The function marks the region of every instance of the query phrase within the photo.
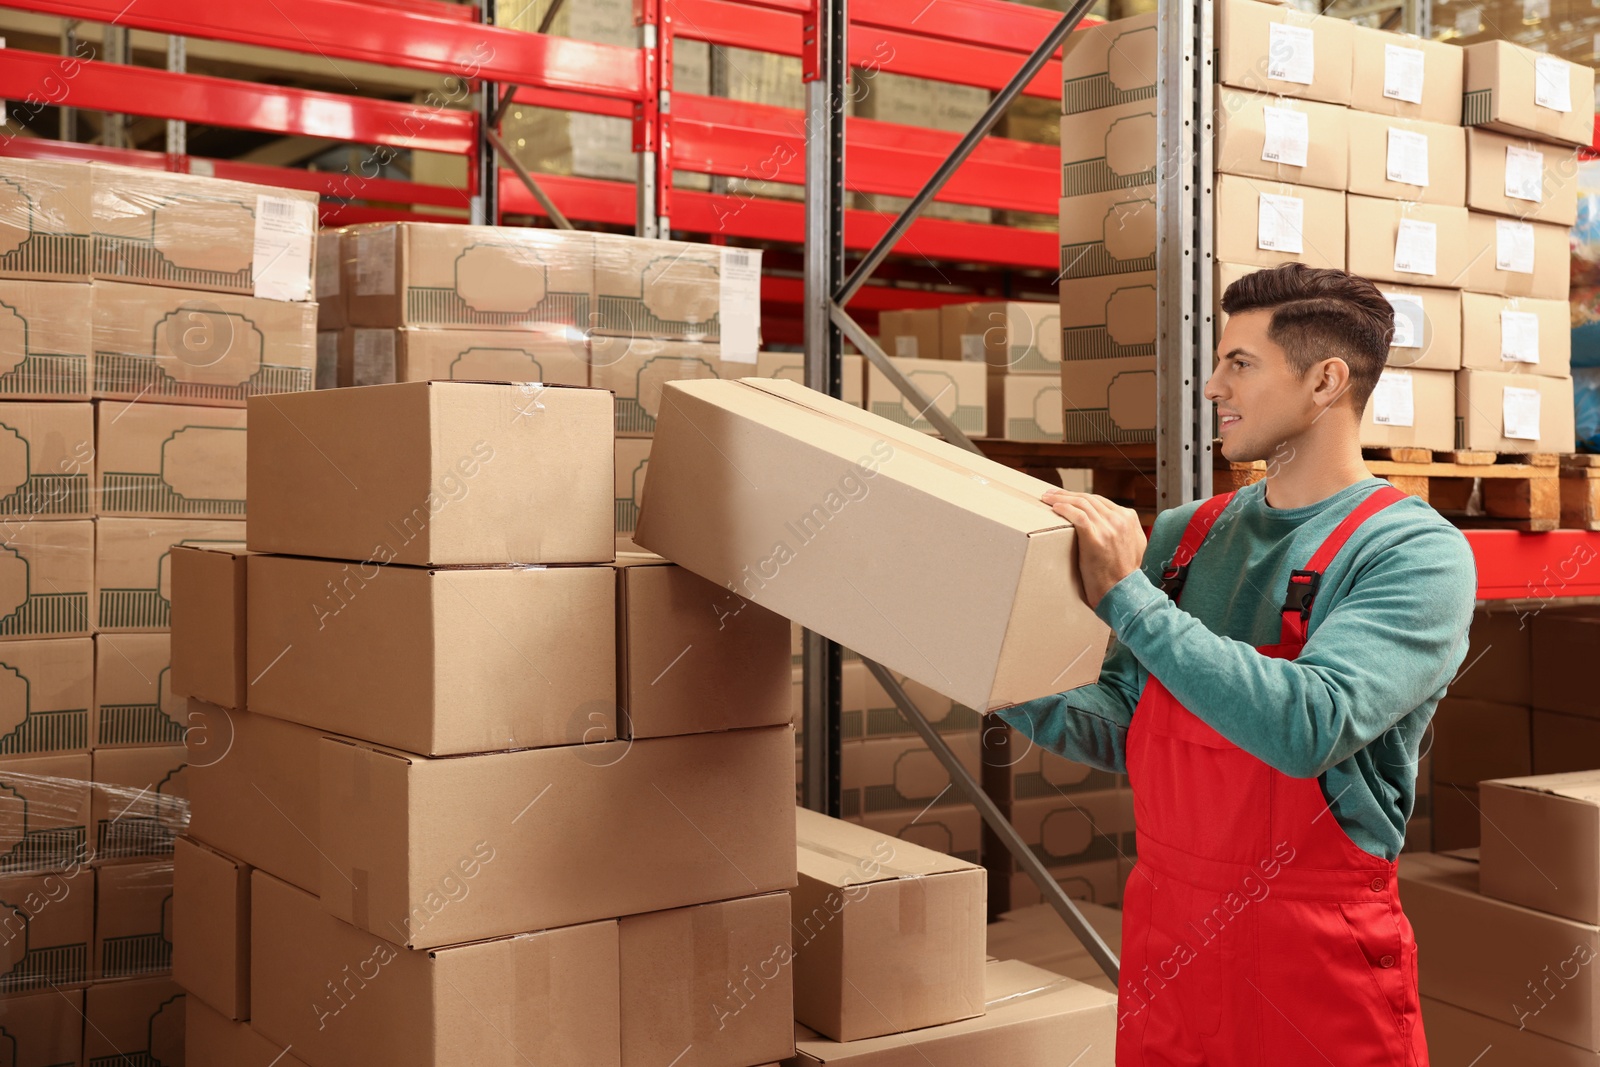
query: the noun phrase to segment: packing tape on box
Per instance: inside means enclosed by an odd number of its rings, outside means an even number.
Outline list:
[[[849,853],[815,841],[800,839],[796,841],[798,848],[815,852],[862,868],[868,862],[866,858],[856,854]],[[923,876],[926,872],[920,872],[896,867],[874,858],[870,862],[875,863],[878,870],[892,877],[901,878],[915,878]],[[898,840],[884,835],[883,840]]]
[[[1037,999],[1064,989],[1079,983],[1072,979],[1063,977],[1044,985],[986,1000],[985,1005],[986,1012],[996,1008]]]
[[[920,880],[910,880],[894,883],[899,896],[898,915],[898,932],[906,934],[919,934],[925,931],[927,924],[927,912],[926,897]]]
[[[726,1019],[704,1003],[694,1004],[703,992],[692,979],[704,969],[710,976],[721,976],[723,983],[739,987],[738,977],[743,970],[731,973],[729,969],[729,933],[721,904],[711,904],[692,909],[688,954],[689,981],[675,983],[679,992],[675,1008],[682,1014],[693,1019],[693,1040],[697,1043],[715,1044],[717,1032],[723,1029]],[[714,997],[726,987],[714,985],[712,992]],[[757,989],[747,990],[752,996],[760,994],[762,988],[759,984]],[[763,984],[763,980],[757,974],[757,982]]]

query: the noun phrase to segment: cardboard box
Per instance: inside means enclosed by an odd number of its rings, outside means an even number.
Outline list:
[[[476,383],[423,382],[360,390],[339,390],[261,398],[253,401],[249,546],[252,550],[384,563],[455,565],[521,563],[608,563],[614,554],[611,397],[597,390]]]
[[[96,747],[111,746],[182,745],[186,714],[182,699],[174,695],[170,682],[170,635],[165,633],[106,633],[94,638],[96,658],[92,744]]]
[[[179,697],[194,697],[228,709],[246,707],[246,553],[235,549],[199,545],[173,547],[169,558],[173,594],[170,690]]]
[[[608,741],[616,736],[615,583],[613,571],[605,567],[433,569],[367,566],[282,556],[252,555],[248,561],[247,672],[251,680],[248,704],[252,711],[433,756]]]
[[[110,864],[97,871],[95,919],[95,976],[104,979],[118,979],[165,973],[171,970],[174,909],[173,862],[169,859],[164,861]]]
[[[88,636],[93,629],[89,595],[94,582],[96,541],[94,524],[88,520],[76,521],[24,521],[0,523],[5,535],[5,551],[0,552],[0,638],[17,638]]]
[[[1376,285],[1394,307],[1396,330],[1386,363],[1392,368],[1422,370],[1455,370],[1460,368],[1466,339],[1462,326],[1462,294],[1456,290],[1381,282]]]
[[[1349,144],[1347,189],[1351,194],[1454,207],[1466,205],[1467,169],[1466,135],[1459,125],[1367,114],[1353,110],[1348,113]]]
[[[1469,849],[1478,847],[1480,840],[1480,814],[1477,788],[1440,783],[1434,791],[1432,798],[1432,815],[1433,847],[1437,850]]]
[[[1502,1022],[1592,1050],[1600,1048],[1600,1013],[1595,1013],[1595,969],[1582,965],[1600,951],[1600,929],[1512,904],[1478,893],[1478,863],[1454,856],[1414,853],[1400,858],[1401,890],[1419,949],[1421,993]],[[1541,982],[1553,983],[1548,993],[1538,987]]]
[[[1596,703],[1594,686],[1589,676],[1588,660],[1597,646],[1593,643],[1600,634],[1600,618],[1589,613],[1539,612],[1529,623],[1531,703],[1542,709],[1600,718],[1600,707]]]
[[[169,630],[171,599],[170,551],[176,546],[197,545],[243,547],[246,523],[219,519],[187,519],[181,520],[100,518],[86,534],[93,538],[93,580],[96,606],[95,629],[99,632],[141,632]]]
[[[539,382],[552,385],[589,385],[585,338],[578,330],[515,331],[465,331],[406,329],[391,332],[395,381],[448,380]]]
[[[1362,414],[1360,440],[1363,447],[1413,447],[1447,452],[1455,445],[1455,382],[1453,372],[1385,368]]]
[[[1457,684],[1471,686],[1474,698],[1500,703],[1528,705],[1534,703],[1532,685],[1532,629],[1519,612],[1478,609],[1474,614],[1468,633],[1469,646]]]
[[[88,281],[90,274],[90,235],[93,231],[90,168],[80,163],[14,158],[0,159],[0,277],[60,281]]]
[[[1362,26],[1352,26],[1352,59],[1351,108],[1370,113],[1448,124],[1460,123],[1463,76],[1463,54],[1455,44],[1413,38]]]
[[[1065,925],[1051,906],[1040,904],[1005,912],[987,927],[987,951],[992,958],[1003,960],[1015,959],[1051,970],[1058,974],[1083,980],[1105,978],[1103,972],[1079,940]],[[1122,911],[1091,903],[1080,904],[1080,911],[1093,929],[1110,945],[1120,945],[1122,937]]]
[[[634,739],[790,723],[789,621],[652,554],[621,555],[616,565],[616,733],[611,735]],[[572,640],[570,615],[560,621],[563,637],[552,641],[565,649]],[[595,740],[599,736],[592,723],[582,740]]]
[[[847,739],[918,736],[888,694],[859,658],[847,657],[841,668],[841,718],[842,736]],[[941,733],[975,732],[982,728],[982,720],[978,714],[929,687],[897,673],[891,672],[927,721]]]
[[[1119,905],[1123,898],[1125,884],[1132,868],[1130,863],[1113,858],[1050,868],[1048,872],[1070,899],[1106,907]],[[1029,875],[1018,872],[1011,875],[1009,905],[1013,908],[1038,906],[1045,898]]]
[[[1556,146],[1540,140],[1502,134],[1475,127],[1466,129],[1467,159],[1467,206],[1474,210],[1567,226],[1576,222],[1579,160],[1573,148]]]
[[[789,888],[793,885],[792,792],[787,780],[795,749],[792,729],[785,726],[433,760],[352,741],[324,740],[321,751],[321,906],[335,916],[413,947],[424,948]],[[471,895],[450,901],[440,897],[440,882],[466,877]]]
[[[1215,183],[1216,260],[1270,268],[1289,262],[1303,262],[1312,267],[1345,268],[1345,195],[1340,192],[1221,174]],[[1269,7],[1254,0],[1230,0],[1234,4]]]
[[[1060,375],[1045,377],[1026,375],[990,375],[989,394],[989,436],[1021,441],[1062,441],[1064,433],[1063,413],[1064,409]]]
[[[804,353],[775,353],[761,353],[758,357],[755,376],[765,378],[780,378],[804,385]],[[865,356],[846,354],[841,357],[841,399],[857,407],[865,407]],[[884,311],[884,315],[895,314]]]
[[[1567,228],[1559,225],[1510,219],[1473,211],[1468,213],[1467,252],[1469,265],[1461,279],[1462,288],[1478,292],[1566,301],[1569,294],[1570,253]]]
[[[95,397],[244,408],[246,396],[306,390],[314,387],[317,305],[222,294],[198,294],[190,290],[99,281],[94,284],[93,345],[94,393]]]
[[[208,1007],[203,1000],[196,996],[187,1002],[186,1050],[186,1067],[309,1067],[304,1061],[288,1053],[278,1044],[262,1036],[248,1022],[234,1022]]]
[[[1352,25],[1340,19],[1307,14],[1289,7],[1248,0],[1221,0],[1217,12],[1218,81],[1223,85],[1286,97],[1301,97],[1336,104],[1349,104],[1351,99]]]
[[[1458,287],[1471,269],[1467,217],[1465,208],[1353,195],[1346,197],[1348,217],[1347,269],[1352,273],[1371,279],[1412,285]]]
[[[1573,449],[1575,433],[1572,380],[1539,376],[1464,369],[1456,377],[1458,447],[1505,452],[1568,452]]]
[[[1217,172],[1333,190],[1344,190],[1351,161],[1350,140],[1356,116],[1341,106],[1219,87],[1216,91],[1216,135],[1214,164]]]
[[[1064,362],[1154,355],[1157,314],[1156,275],[1152,272],[1064,280],[1059,284],[1060,297],[1059,306],[1062,331],[1061,353]],[[1069,370],[1063,366],[1061,373],[1065,377]]]
[[[174,838],[184,831],[190,819],[184,744],[156,747],[96,749],[93,755],[94,795],[92,805],[95,856],[98,861],[171,855]]]
[[[983,436],[987,425],[987,395],[989,374],[983,364],[931,359],[904,359],[892,357],[895,368],[921,390],[931,403],[951,419],[959,429],[971,436]],[[938,433],[923,413],[923,406],[907,397],[874,365],[867,365],[866,407],[874,416],[928,434]]]
[[[249,956],[250,918],[250,866],[185,836],[175,840],[172,870],[172,963],[173,977],[194,997],[233,1020],[250,1018]]]
[[[152,518],[243,518],[245,514],[246,412],[220,408],[117,402],[101,406],[97,423],[98,515]]]
[[[8,998],[18,993],[47,989],[53,994],[62,987],[86,983],[92,976],[91,954],[95,915],[95,873],[88,865],[77,864],[60,873],[27,873],[0,875],[0,969],[0,993],[8,1010],[18,1002]],[[8,1031],[14,1017],[8,1014],[6,1023]]]
[[[797,1024],[795,1032],[796,1056],[788,1062],[798,1067],[831,1064],[849,1067],[913,1067],[930,1062],[959,1062],[969,1064],[1071,1063],[1076,1056],[1076,1067],[1110,1067],[1113,1061],[1116,1024],[1116,994],[1016,961],[989,961],[984,968],[983,994],[988,1008],[982,1016],[927,1029],[910,1036],[892,1035],[846,1043],[833,1042]]]
[[[986,876],[983,868],[797,807],[799,884],[793,895],[795,1020],[835,1040],[849,1042],[972,1018],[982,1013]]]
[[[1061,196],[1068,197],[1153,185],[1155,181],[1156,153],[1159,140],[1155,99],[1146,98],[1097,109],[1063,114],[1059,125],[1062,165]]]
[[[1566,301],[1497,296],[1463,292],[1461,299],[1462,368],[1514,374],[1565,378],[1570,376],[1571,350],[1570,310]]]
[[[85,991],[84,1038],[83,1042],[85,1063],[128,1061],[136,1063],[184,1064],[185,1012],[186,994],[168,977],[153,977],[126,981],[94,983]]]
[[[1476,787],[1485,779],[1522,776],[1532,773],[1532,710],[1524,706],[1501,704],[1469,698],[1447,696],[1439,702],[1433,722],[1434,738],[1430,752],[1433,758],[1433,777],[1437,782]]]
[[[1060,199],[1059,206],[1060,269],[1058,280],[1154,271],[1157,225],[1154,185]]]
[[[897,811],[863,813],[851,820],[877,834],[897,838],[902,841],[972,863],[979,863],[982,820],[975,808],[968,806],[944,806],[921,813]]]
[[[1480,787],[1482,813],[1481,888],[1486,895],[1593,926],[1600,923],[1600,770],[1531,777],[1509,777],[1484,782]]]
[[[943,804],[963,804],[967,800],[953,784],[945,767],[919,737],[878,737],[845,743],[841,749],[841,786],[843,793],[843,814],[847,817],[886,811],[919,811]],[[979,735],[968,733],[944,734],[944,739],[974,778],[981,774]]]
[[[595,264],[594,235],[584,231],[417,223],[381,223],[349,227],[341,243],[345,297],[349,325],[378,327],[417,326],[466,329],[533,329],[551,326],[583,330],[590,325]]]
[[[0,402],[0,490],[0,516],[25,521],[37,518],[58,519],[86,518],[96,513],[93,493],[95,466],[94,412],[90,403]]]
[[[1062,367],[1063,420],[1065,441],[1079,443],[1147,443],[1155,441],[1156,402],[1155,359],[1153,355],[1107,359],[1064,361]]]
[[[338,330],[349,324],[345,289],[342,277],[342,240],[346,230],[342,228],[318,230],[315,242],[315,285],[317,330],[322,331]]]
[[[941,358],[941,310],[937,308],[918,308],[914,309],[882,311],[879,317],[879,343],[886,355],[899,358],[928,359]]]
[[[1062,793],[1015,801],[1011,811],[1011,822],[1040,860],[1049,868],[1108,860],[1126,859],[1135,852],[1133,793],[1126,789],[1110,789],[1096,792]]]
[[[1020,802],[1035,798],[1052,798],[1060,804],[1064,795],[1099,794],[1127,787],[1124,776],[1065,759],[1032,744],[1017,732],[1013,732],[1010,740],[1012,748],[1004,754],[1004,761],[1011,766],[1011,800]]]
[[[8,757],[0,761],[0,787],[4,801],[0,806],[0,843],[6,851],[0,853],[0,873],[35,872],[71,869],[84,863],[93,855],[87,832],[91,821],[92,762],[88,754],[27,757]]]
[[[1595,1056],[1592,1052],[1428,997],[1422,997],[1421,1005],[1431,1061],[1440,1064],[1477,1062],[1472,1067],[1520,1067],[1527,1064],[1537,1064],[1541,1067],[1593,1067]]]
[[[229,711],[191,699],[186,740],[191,815],[186,836],[314,893],[320,884],[321,858],[316,844],[320,817],[320,751],[326,733],[263,715]]]
[[[642,500],[651,444],[650,438],[628,438],[618,437],[615,442],[615,532],[619,534],[631,534],[635,529]]]
[[[941,310],[941,358],[985,363],[991,375],[1058,374],[1061,357],[1061,314],[1057,301],[1003,301],[944,306]]]
[[[315,376],[315,388],[320,390],[338,388],[339,343],[342,331],[319,331],[317,335],[317,357]]]
[[[1498,39],[1470,45],[1465,48],[1462,125],[1487,127],[1500,132],[1530,135],[1540,139],[1581,146],[1590,144],[1594,136],[1594,72],[1591,68]]]
[[[715,344],[597,336],[591,340],[590,367],[591,384],[597,389],[606,389],[615,394],[615,431],[618,436],[650,436],[661,413],[664,385],[670,381],[741,376],[754,368],[743,364],[724,364]]]
[[[23,280],[0,280],[0,351],[6,354],[4,371],[0,371],[0,392],[6,399],[61,400],[88,400],[90,395],[90,369],[92,346],[91,287],[87,285]],[[0,206],[0,245],[6,232],[5,208]],[[5,177],[0,173],[0,200],[4,200],[8,188]],[[9,258],[0,252],[0,265]]]
[[[1157,57],[1157,32],[1154,12],[1084,28],[1067,36],[1062,52],[1063,114],[1073,114],[1144,100],[1154,100],[1156,95]]]
[[[683,1067],[741,1067],[760,1061],[776,1061],[793,1053],[793,978],[789,894],[775,893],[623,918],[618,922],[622,1062],[630,1064],[662,1064],[675,1061]]]
[[[1532,767],[1535,774],[1556,774],[1590,769],[1600,765],[1600,720],[1587,716],[1570,715],[1535,708],[1533,712],[1533,754]]]
[[[432,952],[410,952],[325,914],[313,896],[257,870],[251,877],[251,948],[252,1028],[268,1039],[300,1053],[312,1063],[351,1063],[374,1059],[401,1067],[495,1066],[505,1067],[528,1060],[619,1067],[617,923],[606,921],[445,948]]]
[[[6,1031],[11,1043],[8,1051],[17,1067],[44,1067],[57,1064],[74,1065],[83,1063],[84,1025],[85,1019],[83,1011],[84,989],[57,989],[42,993],[8,999]]]
[[[93,260],[94,277],[291,301],[314,300],[314,244],[319,196],[315,192],[261,186],[195,175],[97,163],[92,164]]]
[[[54,640],[0,642],[0,736],[6,755],[39,755],[86,750],[90,744],[90,711],[94,704],[94,645],[88,637]]]
[[[760,250],[603,234],[594,234],[594,330],[599,334],[707,342],[721,340],[731,354],[753,360],[759,348],[759,279],[761,255]]]
[[[1038,500],[1045,483],[788,382],[755,380],[676,384],[652,454],[651,497],[635,536],[636,543],[977,710],[990,710],[1097,678],[1107,631],[1081,601],[1076,570],[1069,565],[1072,533]],[[867,569],[849,562],[878,538],[880,529],[939,529],[940,537],[921,544],[905,542],[901,551]],[[988,547],[981,566],[964,546],[979,536]],[[920,579],[930,573],[945,576],[933,586]],[[1060,538],[1061,551],[1046,549]]]

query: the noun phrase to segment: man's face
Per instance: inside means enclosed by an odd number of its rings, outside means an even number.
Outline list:
[[[1283,349],[1268,337],[1271,310],[1253,310],[1229,316],[1218,345],[1216,366],[1205,388],[1205,394],[1217,407],[1222,453],[1229,461],[1242,462],[1271,459],[1284,444],[1297,438],[1322,410],[1311,397],[1318,377],[1315,367],[1303,377],[1296,375]]]

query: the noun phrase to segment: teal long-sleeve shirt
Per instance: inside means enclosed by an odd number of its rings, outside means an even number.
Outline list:
[[[1281,610],[1290,570],[1303,568],[1321,543],[1360,500],[1384,482],[1366,479],[1306,508],[1276,509],[1266,504],[1264,481],[1242,488],[1213,528],[1189,570],[1180,607],[1159,590],[1160,571],[1172,557],[1196,503],[1170,510],[1157,518],[1141,568],[1115,585],[1096,608],[1117,635],[1096,684],[1018,705],[997,714],[1046,750],[1105,770],[1126,771],[1126,735],[1145,681],[1153,674],[1190,711],[1231,742],[1289,777],[1318,778],[1338,822],[1359,847],[1388,860],[1398,855],[1413,805],[1419,749],[1435,708],[1463,659],[1476,588],[1475,564],[1465,537],[1426,504],[1409,496],[1367,519],[1324,572],[1315,601],[1308,640],[1297,661],[1269,658],[1254,648],[1279,642]]]

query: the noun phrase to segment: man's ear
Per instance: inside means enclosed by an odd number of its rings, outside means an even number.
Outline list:
[[[1324,360],[1312,369],[1311,373],[1314,377],[1312,398],[1317,407],[1326,408],[1336,405],[1349,391],[1351,383],[1351,374],[1347,363],[1341,358],[1334,357]]]

